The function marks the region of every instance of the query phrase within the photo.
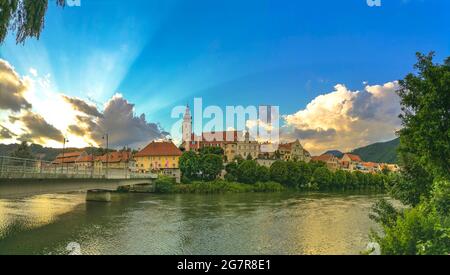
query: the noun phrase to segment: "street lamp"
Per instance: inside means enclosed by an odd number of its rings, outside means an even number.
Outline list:
[[[106,140],[106,178],[108,178],[109,174],[109,148],[108,150],[109,144],[109,134],[107,133],[101,138],[104,140]]]
[[[66,137],[64,137],[63,144],[62,157],[61,161],[62,171],[60,172],[63,172],[64,164],[64,158],[66,143],[70,142],[69,141]]]

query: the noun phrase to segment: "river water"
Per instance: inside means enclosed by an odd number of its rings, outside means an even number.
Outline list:
[[[370,207],[383,196],[375,194],[306,194],[294,193],[199,195],[176,195],[124,194],[119,201],[111,203],[86,203],[84,193],[70,193],[66,194],[52,194],[9,200],[0,200],[0,254],[68,254],[68,244],[77,243],[82,254],[256,254],[356,254],[365,249],[369,241],[368,235],[371,229],[380,230],[369,218]]]

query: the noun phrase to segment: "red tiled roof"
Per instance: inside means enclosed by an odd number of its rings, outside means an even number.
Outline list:
[[[135,157],[157,156],[181,156],[182,152],[177,148],[173,142],[153,142],[148,145],[142,150],[135,155]]]
[[[293,143],[287,143],[285,144],[279,144],[279,149],[290,150],[291,150],[292,146]]]
[[[362,158],[361,160],[360,156],[353,154],[345,154],[345,156],[348,156],[352,161],[357,162],[362,162]]]
[[[374,168],[380,165],[378,163],[370,162],[365,162],[364,161],[363,166],[368,167]]]
[[[131,152],[125,151],[121,151],[119,152],[111,152],[110,151],[109,156],[105,154],[102,158],[103,163],[104,161],[105,163],[108,158],[108,162],[112,163],[125,162],[129,161],[131,158],[132,157]]]
[[[224,131],[220,132],[204,132],[201,137],[194,134],[191,135],[191,140],[193,141],[197,141],[201,138],[202,143],[203,142],[235,142],[239,141],[244,140],[243,132],[239,131]]]
[[[87,156],[80,157],[76,162],[78,163],[87,162],[91,162],[95,160],[95,157],[92,155],[85,155]]]
[[[86,152],[80,151],[76,152],[65,152],[63,155],[62,153],[60,154],[56,157],[57,159],[61,158],[65,157],[63,158],[79,157],[85,153]]]
[[[329,154],[324,154],[324,155],[312,157],[313,162],[314,161],[318,161],[325,162],[332,161],[334,157],[333,155]]]

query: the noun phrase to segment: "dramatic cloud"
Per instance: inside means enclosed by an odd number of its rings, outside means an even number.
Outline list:
[[[368,86],[362,91],[351,91],[341,84],[336,85],[334,92],[319,96],[309,103],[306,108],[294,114],[285,116],[286,126],[281,129],[282,137],[287,140],[300,138],[308,149],[314,154],[318,154],[330,149],[336,149],[347,151],[376,142],[395,138],[395,132],[402,126],[399,117],[400,111],[400,100],[396,93],[397,82],[390,82],[383,85]]]
[[[64,139],[62,132],[53,126],[46,122],[46,121],[41,115],[26,111],[23,115],[16,117],[10,115],[10,121],[14,123],[20,122],[26,130],[23,134],[20,135],[19,140],[42,144],[49,140],[60,142]]]
[[[11,139],[15,137],[16,135],[8,129],[5,127],[0,125],[0,139]]]
[[[33,106],[24,98],[24,94],[28,87],[25,80],[21,79],[14,69],[7,61],[0,59],[0,109],[6,110],[10,110],[15,112],[19,112],[23,109],[29,109]]]
[[[104,146],[105,142],[103,138],[106,132],[109,134],[110,147],[119,147],[128,146],[136,148],[141,147],[153,140],[163,138],[169,134],[162,131],[159,125],[154,123],[148,123],[144,114],[135,117],[134,110],[134,105],[130,103],[119,94],[117,94],[105,104],[105,108],[101,116],[92,117],[93,112],[84,112],[87,116],[77,116],[78,124],[69,126],[69,130],[72,134],[86,137],[98,144]]]
[[[92,105],[91,105],[87,103],[81,99],[76,98],[67,96],[62,94],[62,98],[67,102],[71,104],[74,109],[90,116],[98,117],[102,117],[102,115],[98,110],[96,106]]]

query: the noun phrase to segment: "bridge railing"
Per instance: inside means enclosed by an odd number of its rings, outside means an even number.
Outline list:
[[[48,161],[38,160],[24,159],[4,156],[0,156],[0,178],[7,179],[30,179],[39,178],[43,179],[50,178],[68,178],[81,179],[85,178],[104,179],[129,179],[150,178],[154,178],[157,176],[153,174],[142,174],[133,172],[126,166],[120,168],[99,166],[93,164],[86,165],[74,163],[67,164],[67,163],[62,164],[54,163]]]

